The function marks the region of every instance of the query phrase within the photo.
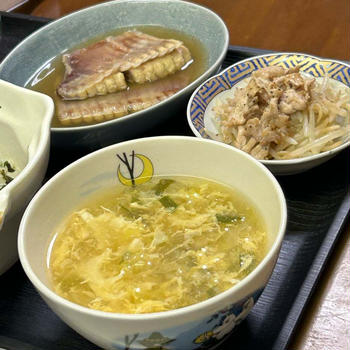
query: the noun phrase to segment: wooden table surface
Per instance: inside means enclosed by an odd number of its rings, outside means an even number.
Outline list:
[[[196,0],[195,2],[210,8],[222,17],[228,27],[230,34],[230,44],[235,45],[247,46],[280,51],[295,51],[308,53],[326,57],[349,60],[350,56],[350,4],[349,0]],[[32,10],[33,15],[53,18],[57,18],[78,9],[97,3],[102,1],[94,0],[44,0]]]
[[[193,2],[199,3],[217,12],[227,24],[230,34],[230,44],[282,51],[290,51],[303,52],[325,57],[346,60],[350,60],[350,0],[233,0],[198,0]],[[290,347],[291,350],[343,350],[350,349],[350,263],[350,236],[348,227],[343,233],[341,241],[337,245],[336,249],[321,281],[306,312]],[[33,15],[52,18],[56,18],[84,7],[92,5],[102,1],[94,0],[48,0],[39,1],[35,0],[35,7],[27,5],[21,9]]]

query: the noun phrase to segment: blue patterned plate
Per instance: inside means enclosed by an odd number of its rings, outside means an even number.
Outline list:
[[[229,67],[219,74],[209,79],[196,89],[189,101],[187,109],[187,117],[189,125],[196,136],[202,138],[219,140],[217,134],[217,128],[213,120],[210,112],[211,102],[218,96],[222,97],[226,93],[244,79],[250,76],[253,71],[272,65],[277,65],[286,68],[290,68],[296,66],[300,66],[300,71],[315,77],[323,77],[327,76],[340,82],[350,87],[350,66],[344,62],[327,59],[323,59],[305,54],[291,53],[278,53],[252,57],[241,61]],[[350,140],[346,140],[342,145],[330,151],[307,157],[288,160],[261,160],[274,174],[281,175],[293,174],[308,170],[326,161],[335,155],[341,150],[350,145]]]

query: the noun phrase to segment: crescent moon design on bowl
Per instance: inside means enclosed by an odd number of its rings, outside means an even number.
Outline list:
[[[132,160],[130,165],[125,153],[123,153],[124,159],[117,155],[120,160],[124,163],[128,170],[130,175],[130,178],[124,176],[121,172],[120,168],[122,164],[119,164],[117,173],[119,181],[124,185],[128,186],[132,186],[139,185],[145,183],[150,180],[153,176],[154,172],[152,163],[150,159],[144,155],[140,154],[135,154],[133,150],[131,156]],[[135,157],[141,160],[142,164],[143,164],[143,168],[140,174],[136,178],[134,175],[134,159]]]

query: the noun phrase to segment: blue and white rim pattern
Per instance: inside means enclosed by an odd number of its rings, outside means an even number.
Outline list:
[[[339,81],[350,87],[350,66],[342,62],[333,60],[322,59],[312,56],[294,53],[281,53],[279,54],[270,54],[249,58],[239,62],[229,67],[218,75],[211,78],[198,87],[192,96],[189,102],[187,111],[188,117],[188,121],[193,132],[198,136],[209,139],[211,138],[206,132],[204,122],[204,116],[206,108],[213,98],[220,93],[230,89],[237,83],[243,79],[249,77],[253,71],[272,65],[276,65],[288,68],[299,66],[301,71],[317,77],[322,77],[327,75],[328,77]]]

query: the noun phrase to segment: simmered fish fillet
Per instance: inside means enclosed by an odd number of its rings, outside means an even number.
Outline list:
[[[67,126],[71,125],[95,123],[117,118],[122,116],[142,110],[160,102],[170,96],[174,94],[188,84],[188,80],[186,76],[180,75],[175,79],[167,79],[158,81],[153,83],[136,86],[132,89],[102,96],[94,97],[86,100],[78,101],[65,101],[59,100],[56,104],[56,110],[57,116],[61,123]]]
[[[76,95],[71,95],[71,99],[85,99],[89,97],[93,97],[99,95],[106,95],[106,94],[124,90],[128,87],[127,82],[126,84],[124,73],[118,72],[104,79],[100,82],[85,89],[81,89],[77,91]]]
[[[129,69],[137,67],[150,60],[168,54],[182,45],[181,41],[170,39],[162,39],[136,31],[127,31],[120,35],[113,37],[111,36],[87,47],[73,51],[72,53],[63,55],[63,62],[66,68],[64,79],[58,88],[58,94],[65,99],[83,99],[97,95],[100,95],[124,89],[127,87],[123,73]]]
[[[170,53],[162,57],[156,58],[143,64],[136,68],[133,68],[125,72],[128,81],[141,84],[147,82],[151,82],[159,79],[174,73],[179,70],[188,62],[192,59],[190,52],[186,47],[182,45]]]

